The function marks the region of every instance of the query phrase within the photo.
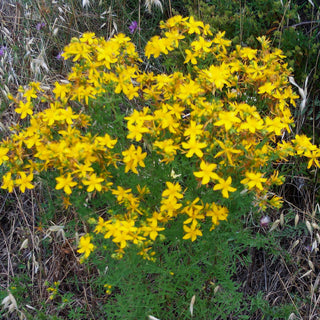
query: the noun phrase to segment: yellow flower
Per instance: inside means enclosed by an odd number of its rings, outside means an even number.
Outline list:
[[[15,182],[19,187],[21,191],[22,192],[24,193],[26,188],[29,189],[33,189],[34,187],[35,186],[31,184],[31,182],[33,179],[33,175],[31,172],[29,176],[26,175],[25,172],[19,172],[20,178],[21,179],[17,179]]]
[[[165,36],[171,41],[171,45],[172,45],[176,48],[177,48],[179,44],[179,40],[181,40],[185,38],[182,34],[181,35],[177,29],[173,30],[169,31],[171,32],[165,32]]]
[[[225,144],[222,142],[218,140],[217,141],[217,142],[222,149],[223,150],[219,152],[215,155],[215,159],[216,158],[222,155],[226,155],[226,156],[228,160],[230,165],[232,165],[234,164],[232,158],[232,154],[239,154],[243,151],[235,149],[231,147],[227,146],[227,143]]]
[[[130,116],[126,117],[123,118],[128,121],[128,124],[141,124],[145,122],[146,121],[151,121],[153,118],[153,116],[147,114],[151,111],[150,110],[148,107],[144,107],[142,111],[137,111],[135,108],[134,110],[131,114]]]
[[[102,178],[97,177],[95,173],[89,176],[89,180],[82,180],[82,182],[83,184],[88,186],[87,191],[90,192],[95,191],[93,190],[101,191],[102,189],[101,181],[102,182],[105,180]]]
[[[69,195],[70,194],[72,193],[71,188],[71,187],[75,187],[73,186],[77,185],[77,182],[73,181],[70,173],[68,173],[66,177],[65,175],[63,176],[57,177],[56,180],[58,182],[55,188],[56,189],[58,190],[63,188],[64,192]]]
[[[217,205],[213,202],[214,203],[208,204],[206,206],[206,215],[207,217],[211,217],[212,221],[212,226],[210,229],[210,231],[214,229],[218,224],[219,226],[219,221],[227,220],[228,212],[229,212],[227,208],[222,206]]]
[[[267,93],[271,95],[273,90],[276,88],[276,85],[273,84],[269,82],[266,82],[264,85],[259,87],[258,93],[261,94]]]
[[[202,236],[202,232],[201,231],[197,226],[197,222],[198,221],[194,220],[191,226],[191,227],[184,225],[183,228],[186,233],[183,238],[183,239],[188,240],[186,239],[191,239],[192,242],[196,240],[197,238],[197,236]]]
[[[96,89],[88,84],[85,85],[75,86],[73,89],[72,95],[70,99],[72,100],[76,100],[80,102],[84,99],[86,104],[88,104],[89,100],[89,98],[95,98],[96,90]]]
[[[8,151],[9,153],[9,148],[4,147],[0,147],[0,164],[1,166],[3,162],[8,160],[10,158],[7,155]]]
[[[210,83],[214,84],[215,87],[220,90],[223,89],[224,86],[229,84],[229,83],[228,79],[230,75],[230,71],[229,66],[223,63],[222,65],[218,66],[212,65],[206,70],[202,70],[202,73],[206,81],[210,82]]]
[[[91,165],[87,163],[83,164],[79,163],[81,164],[76,164],[76,166],[78,169],[79,170],[75,170],[74,173],[78,173],[78,175],[80,178],[84,178],[86,177],[88,172],[91,172],[95,170],[90,166]]]
[[[296,151],[299,156],[308,150],[313,150],[317,148],[310,142],[311,138],[310,138],[305,135],[297,135],[296,134],[295,139],[291,140],[294,142]]]
[[[256,57],[257,51],[258,50],[247,47],[243,47],[237,46],[237,50],[239,50],[240,55],[242,59],[249,58],[247,59],[252,60]]]
[[[173,47],[171,47],[172,42],[170,39],[166,38],[161,38],[158,36],[154,36],[147,44],[145,48],[145,54],[148,59],[149,59],[152,54],[154,57],[155,58],[159,57],[161,53],[168,54],[168,49],[169,51],[173,50]]]
[[[80,42],[87,42],[89,44],[93,44],[94,42],[95,37],[95,33],[91,32],[87,32],[85,33],[84,33],[80,39]]]
[[[199,142],[195,137],[191,137],[188,141],[189,142],[182,142],[182,147],[185,149],[189,149],[189,150],[186,155],[186,157],[190,158],[191,157],[195,154],[200,158],[202,158],[203,154],[204,153],[200,150],[207,146],[207,144],[203,142]]]
[[[94,230],[95,233],[102,233],[105,229],[106,223],[102,217],[99,217],[98,222],[95,229]]]
[[[30,82],[30,84],[29,84],[32,89],[36,91],[44,91],[41,87],[41,83],[39,82]]]
[[[255,133],[256,130],[261,130],[263,127],[263,121],[262,119],[251,116],[250,116],[246,118],[246,122],[244,122],[240,125],[240,129],[243,130],[248,130],[252,133]]]
[[[32,115],[33,113],[32,107],[33,107],[30,101],[25,102],[21,101],[19,101],[19,108],[17,108],[15,109],[16,113],[21,114],[21,119],[22,119],[26,118],[27,114]]]
[[[159,121],[162,129],[168,128],[171,133],[175,133],[177,132],[176,130],[179,126],[180,124],[176,121],[174,115],[173,117],[173,112],[168,110],[168,106],[165,104],[163,104],[161,109],[155,111],[154,114],[154,119],[157,120],[158,123]]]
[[[177,152],[175,151],[179,149],[179,146],[175,145],[173,140],[171,139],[165,139],[167,140],[159,141],[155,141],[154,146],[158,147],[158,148],[163,150],[166,155],[170,157],[171,156],[176,155]]]
[[[117,139],[112,140],[112,139],[109,134],[106,134],[102,137],[97,137],[96,140],[100,145],[105,146],[110,149],[113,149],[116,143],[117,143]]]
[[[202,53],[205,52],[210,52],[211,41],[206,40],[206,39],[201,36],[200,36],[198,40],[192,42],[191,45],[193,47],[194,51]]]
[[[55,82],[55,88],[52,90],[55,95],[56,99],[61,98],[59,99],[64,100],[66,96],[69,92],[71,88],[72,87],[68,84],[63,84],[61,85],[57,82]]]
[[[187,17],[183,18],[181,15],[177,15],[170,18],[164,22],[162,20],[160,23],[160,27],[161,29],[168,28],[168,29],[173,28],[185,22],[188,18]]]
[[[320,168],[320,162],[319,164],[320,154],[320,149],[316,149],[318,150],[307,150],[304,154],[304,156],[310,159],[308,162],[308,167],[307,165],[308,170],[312,165],[314,165],[319,168]]]
[[[61,121],[65,121],[67,124],[71,125],[73,124],[73,120],[79,118],[79,115],[74,114],[74,111],[70,108],[72,107],[68,107],[65,109],[61,109],[60,114],[60,119]]]
[[[266,178],[262,178],[262,174],[261,173],[249,172],[245,172],[246,178],[242,180],[241,181],[242,184],[246,184],[250,190],[251,189],[255,187],[256,187],[260,190],[264,190],[263,189],[262,183],[267,181],[267,179]]]
[[[232,111],[221,111],[219,114],[219,120],[214,123],[214,126],[225,126],[226,131],[229,131],[234,124],[237,123],[241,123],[241,121],[240,119],[236,117],[236,112]]]
[[[87,234],[87,235],[81,237],[80,240],[79,245],[79,249],[76,251],[79,253],[84,253],[84,258],[88,258],[90,254],[94,249],[94,245],[91,243],[91,239],[90,235]]]
[[[126,163],[125,172],[127,172],[131,169],[134,173],[138,174],[138,172],[136,168],[138,165],[142,167],[146,167],[143,161],[147,154],[148,153],[142,153],[142,149],[139,145],[136,149],[135,146],[131,144],[130,148],[128,150],[121,152],[124,157],[123,161]]]
[[[3,183],[1,187],[3,189],[8,189],[9,192],[12,192],[13,190],[14,185],[14,181],[11,176],[11,172],[7,172],[3,177]]]
[[[219,183],[214,186],[213,189],[214,190],[222,190],[222,194],[224,198],[229,198],[229,192],[234,192],[238,189],[231,187],[232,179],[231,177],[228,177],[227,180],[225,180],[221,178],[219,179]]]
[[[106,284],[104,286],[106,289],[106,294],[111,294],[112,289],[112,285]]]
[[[271,117],[266,117],[266,122],[265,126],[267,127],[268,132],[273,132],[277,135],[281,135],[282,134],[282,130],[290,128],[284,123],[283,123],[282,119],[278,117],[276,117],[273,119],[269,118]]]
[[[201,135],[203,132],[203,125],[201,124],[197,124],[197,122],[191,119],[189,127],[184,131],[184,136],[194,136]]]
[[[150,194],[150,190],[149,189],[146,185],[142,187],[138,184],[136,187],[137,190],[140,196],[138,197],[141,199],[143,199],[143,196],[147,194]]]
[[[31,88],[27,90],[26,90],[23,95],[27,100],[27,101],[31,101],[31,98],[37,98],[37,96],[35,90],[36,89]]]
[[[219,179],[219,176],[215,173],[213,171],[217,166],[216,164],[212,164],[201,161],[200,167],[201,171],[195,172],[193,173],[196,177],[201,178],[202,178],[201,184],[205,184],[209,183],[210,179]]]
[[[125,189],[120,186],[117,186],[117,190],[112,190],[112,194],[116,195],[117,196],[117,200],[120,204],[123,200],[128,199],[128,195],[130,195],[132,190],[133,189]]]
[[[135,231],[136,227],[134,227],[134,221],[131,221],[127,226],[123,225],[123,222],[121,223],[122,225],[120,228],[115,230],[114,232],[112,241],[119,244],[121,249],[125,248],[127,245],[127,241],[129,240],[133,240],[133,237],[130,229],[133,227]]]
[[[120,45],[115,41],[105,41],[96,47],[97,53],[97,60],[102,62],[107,69],[111,69],[111,64],[113,64],[117,62],[119,53]]]
[[[107,239],[113,236],[113,238],[119,229],[120,231],[121,225],[121,221],[119,220],[112,221],[108,220],[105,225],[106,230],[105,231],[104,238]]]
[[[148,219],[149,222],[147,226],[143,227],[142,226],[142,231],[144,231],[144,236],[149,236],[152,241],[153,239],[153,241],[157,238],[158,234],[158,230],[159,231],[165,230],[165,228],[161,227],[158,226],[158,220],[154,218],[152,218]]]
[[[184,63],[185,63],[185,64],[189,62],[190,60],[193,65],[194,65],[198,64],[197,63],[196,57],[199,56],[195,53],[194,53],[188,49],[185,50],[186,56]]]
[[[180,199],[184,198],[182,197],[184,196],[180,193],[181,191],[181,187],[178,182],[174,184],[170,182],[166,182],[167,188],[162,193],[162,197],[167,197],[169,201],[170,200],[174,200],[175,198]]]
[[[201,33],[201,29],[198,27],[204,28],[204,25],[202,21],[195,21],[193,16],[192,15],[189,19],[189,22],[186,22],[186,24],[188,28],[188,34],[192,34],[194,33],[199,34]]]
[[[129,133],[127,136],[128,139],[136,139],[134,140],[139,141],[141,140],[144,133],[148,133],[149,131],[149,129],[145,127],[144,128],[142,123],[138,123],[137,125],[134,125],[130,123],[128,123],[127,128],[128,126]]]
[[[269,204],[273,207],[279,209],[281,208],[283,203],[282,198],[283,197],[274,196],[269,200]]]
[[[79,42],[79,40],[77,38],[76,41],[72,42],[66,47],[64,49],[64,53],[61,55],[66,59],[70,57],[70,56],[74,56],[73,61],[73,62],[83,59],[88,60],[86,61],[91,62],[90,50],[91,50],[90,46],[89,46],[85,43]]]
[[[165,212],[167,217],[173,217],[178,209],[181,208],[182,204],[177,202],[177,199],[175,198],[171,199],[163,198],[161,202],[162,204],[160,208],[161,213],[162,212]]]
[[[198,96],[203,92],[203,88],[196,82],[192,80],[188,80],[190,81],[187,83],[186,82],[181,85],[180,85],[177,95],[176,93],[177,98],[189,103],[190,100],[191,102],[191,99],[195,99]]]
[[[284,176],[279,176],[279,171],[275,170],[271,176],[270,176],[269,180],[271,184],[280,185],[284,184],[285,178]]]
[[[61,119],[61,108],[59,103],[54,103],[56,104],[51,103],[49,108],[43,111],[42,116],[43,121],[46,122],[47,122],[48,126],[54,125],[55,121],[60,121]]]
[[[56,82],[51,94],[41,89],[39,83],[30,84],[29,89],[19,88],[17,97],[11,99],[22,119],[26,117],[31,121],[22,121],[13,128],[12,135],[2,142],[0,149],[0,165],[4,166],[1,188],[12,192],[17,185],[22,192],[32,187],[33,172],[57,171],[56,189],[62,191],[65,208],[71,205],[69,198],[76,185],[85,192],[112,192],[107,221],[102,218],[88,222],[94,225],[94,232],[113,241],[113,247],[118,247],[114,255],[120,259],[129,245],[137,245],[143,258],[152,259],[151,245],[156,239],[161,241],[165,238],[161,233],[167,223],[172,224],[182,222],[178,215],[184,215],[183,238],[194,241],[202,234],[200,221],[208,217],[211,230],[221,221],[227,219],[228,209],[213,203],[207,203],[210,197],[203,186],[212,183],[211,192],[227,199],[236,189],[231,185],[241,180],[242,188],[256,190],[254,203],[263,209],[269,206],[280,207],[281,198],[269,196],[272,185],[281,184],[283,179],[276,173],[266,179],[260,171],[272,162],[285,161],[288,157],[297,155],[305,160],[308,167],[320,165],[320,151],[305,135],[283,140],[275,138],[286,130],[290,133],[290,125],[293,121],[289,107],[297,98],[289,84],[290,71],[283,61],[283,53],[278,49],[270,49],[268,40],[263,37],[259,38],[263,50],[240,47],[229,49],[231,41],[224,39],[224,32],[219,32],[213,38],[209,26],[191,17],[185,18],[178,16],[161,23],[162,35],[154,37],[146,44],[145,55],[155,57],[175,51],[168,61],[167,73],[143,71],[140,67],[142,61],[133,43],[124,34],[120,34],[107,41],[87,32],[79,39],[73,38],[65,50],[64,57],[73,59],[74,63],[67,78],[70,83]],[[110,94],[111,99],[116,94],[120,100],[137,99],[130,104],[134,110],[131,115],[118,114],[118,122],[127,121],[127,133],[121,135],[121,128],[111,123],[105,123],[101,135],[97,134],[100,129],[94,127],[99,114],[95,114],[91,120],[91,110],[80,107],[91,102],[97,107],[101,101],[97,98]],[[157,183],[152,181],[154,170],[165,170],[173,182],[162,180],[163,188],[159,198],[147,195]],[[201,193],[192,195],[193,188],[184,190],[176,178],[192,173],[183,180],[198,179]],[[88,235],[80,239],[79,252],[83,253],[81,260],[89,256],[93,249],[92,238]],[[181,71],[169,72],[175,61],[183,57],[188,68],[177,66]],[[109,127],[122,137],[120,145],[105,132]],[[151,166],[141,172],[140,180],[125,173],[132,172],[138,175],[138,166]],[[181,168],[175,174],[177,161],[194,168],[194,172]],[[34,114],[35,100],[49,107]],[[144,163],[147,155],[146,149],[150,151],[150,159]],[[132,189],[120,187],[125,181]],[[195,66],[202,59],[202,68]],[[148,184],[137,185],[144,179]],[[77,99],[80,103],[66,103]],[[111,179],[115,185],[111,190]],[[124,168],[117,168],[121,162]]]
[[[195,221],[204,219],[206,217],[202,214],[200,214],[200,210],[192,209],[194,208],[190,208],[185,212],[188,214],[189,218],[183,222],[184,224],[193,223]]]
[[[126,95],[129,100],[133,100],[132,99],[139,96],[139,87],[137,86],[135,86],[131,83],[127,83],[125,87],[124,85],[123,91],[125,95]]]
[[[224,39],[225,31],[221,32],[219,31],[215,36],[214,40],[213,38],[213,43],[217,44],[217,46],[220,50],[220,47],[225,54],[226,52],[226,47],[230,46],[231,45],[231,41],[226,39]]]

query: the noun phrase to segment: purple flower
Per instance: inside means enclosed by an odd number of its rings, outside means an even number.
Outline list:
[[[39,31],[44,27],[47,25],[43,22],[39,22],[36,26],[36,29]]]
[[[267,216],[265,216],[261,218],[260,222],[260,226],[264,228],[268,227],[268,226],[271,221],[271,219]]]
[[[0,49],[0,57],[4,56],[5,52],[6,48],[7,49],[5,46],[1,46]]]
[[[61,60],[64,58],[62,57],[63,51],[59,53],[56,57],[57,60]]]
[[[306,247],[305,245],[305,249],[310,252],[312,252],[312,246],[311,245],[307,245]]]
[[[134,21],[130,24],[129,29],[130,33],[132,34],[137,30],[138,26],[138,25],[137,21]]]

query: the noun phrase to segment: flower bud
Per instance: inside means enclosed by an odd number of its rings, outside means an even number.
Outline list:
[[[269,217],[267,216],[265,216],[261,218],[260,221],[260,226],[264,228],[268,227],[268,226],[271,221]]]

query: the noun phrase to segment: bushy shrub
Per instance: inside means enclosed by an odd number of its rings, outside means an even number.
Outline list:
[[[90,223],[95,224],[94,232],[80,238],[79,251],[86,259],[93,250],[98,238],[110,239],[116,257],[121,258],[129,247],[137,247],[139,254],[148,259],[153,259],[153,243],[157,240],[164,241],[166,229],[179,226],[183,239],[194,241],[205,232],[211,230],[228,217],[228,207],[231,202],[249,201],[261,211],[281,207],[281,199],[272,192],[272,186],[281,184],[283,180],[274,164],[294,156],[306,157],[308,169],[314,165],[319,167],[320,150],[304,135],[289,139],[293,122],[289,106],[295,105],[296,97],[288,81],[291,71],[283,60],[284,56],[280,49],[273,49],[266,37],[259,37],[260,49],[238,46],[233,50],[222,32],[212,35],[209,25],[190,17],[175,16],[160,24],[162,35],[153,37],[146,45],[145,52],[147,59],[170,56],[167,73],[143,71],[142,61],[130,39],[121,33],[108,40],[96,37],[94,33],[85,33],[79,38],[74,38],[64,50],[63,57],[75,62],[66,82],[56,83],[52,92],[44,92],[40,83],[33,82],[16,97],[11,97],[22,120],[13,129],[12,135],[1,143],[0,153],[1,164],[7,169],[1,188],[12,192],[14,187],[24,192],[35,187],[40,174],[51,171],[55,176],[55,189],[61,190],[65,208],[85,195],[87,202],[103,193],[105,208],[97,221],[90,219]],[[126,115],[126,106],[134,108]],[[35,113],[35,106],[44,109]],[[117,101],[120,94],[122,103]]]
[[[205,21],[211,25],[214,31],[225,31],[227,37],[236,45],[248,46],[254,48],[258,48],[259,44],[256,39],[264,35],[270,38],[274,47],[279,47],[284,53],[288,57],[287,61],[290,67],[294,68],[296,82],[302,87],[305,82],[307,76],[309,76],[308,93],[312,96],[318,88],[312,80],[316,81],[319,77],[319,72],[318,63],[320,27],[319,21],[319,7],[311,1],[304,0],[300,1],[274,0],[236,1],[231,0],[221,1],[212,0],[206,1],[194,1],[186,0],[187,8],[190,14]]]

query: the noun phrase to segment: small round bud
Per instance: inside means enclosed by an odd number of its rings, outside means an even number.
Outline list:
[[[268,226],[271,221],[269,217],[267,216],[265,216],[261,218],[260,222],[260,226],[264,228],[268,227]]]

